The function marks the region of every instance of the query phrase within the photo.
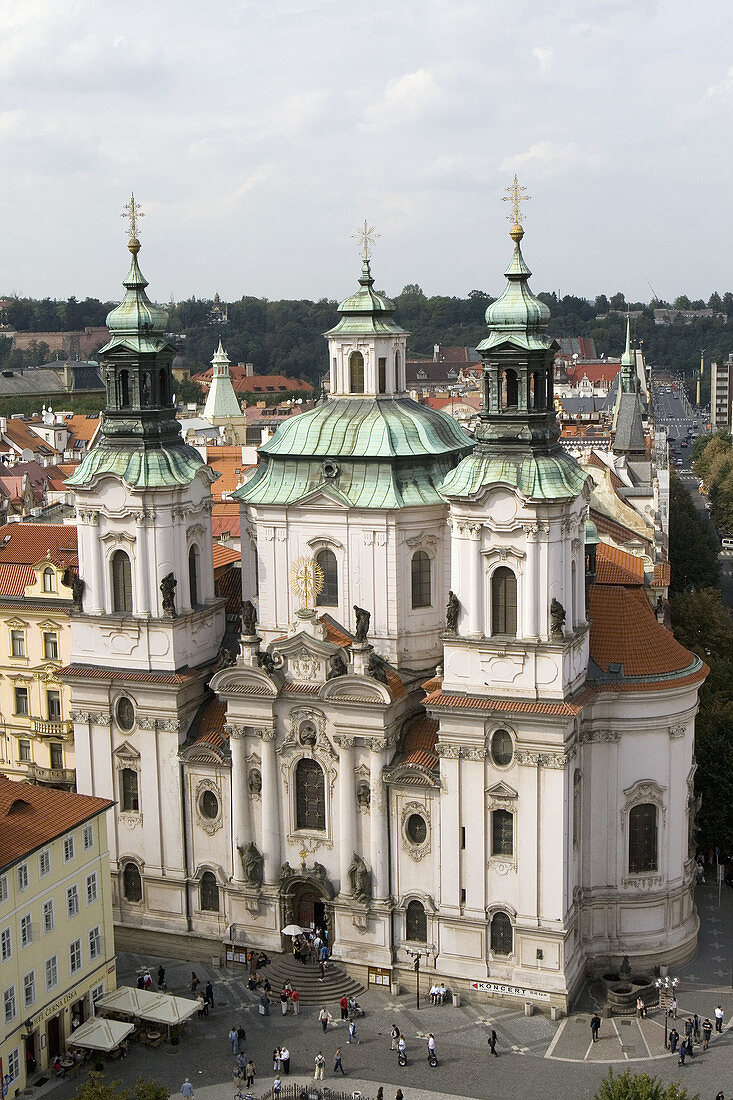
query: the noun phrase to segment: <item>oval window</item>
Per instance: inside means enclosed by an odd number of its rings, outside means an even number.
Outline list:
[[[427,825],[425,819],[419,814],[411,814],[407,820],[406,829],[407,835],[410,841],[415,844],[422,844],[425,840],[427,836]]]
[[[202,816],[211,820],[217,818],[219,810],[219,804],[216,796],[211,790],[206,790],[200,795],[199,805]]]
[[[491,753],[494,763],[499,766],[506,766],[511,763],[513,756],[513,743],[510,735],[506,730],[500,729],[493,734],[491,742]]]
[[[117,721],[120,728],[126,731],[132,730],[135,720],[135,710],[133,704],[130,699],[126,697],[121,697],[117,703],[116,712]]]

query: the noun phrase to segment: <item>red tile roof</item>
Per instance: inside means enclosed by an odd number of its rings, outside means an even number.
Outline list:
[[[644,535],[629,528],[596,509],[590,508],[590,516],[600,533],[608,535],[616,541],[623,543],[634,541],[639,541],[645,544],[647,548],[651,550],[651,540]]]
[[[605,543],[599,543],[596,552],[597,569],[596,584],[607,585],[644,586],[644,563],[642,558]]]
[[[197,678],[198,674],[195,670],[188,670],[180,673],[166,672],[158,673],[141,670],[121,670],[108,667],[102,667],[73,664],[60,669],[58,673],[59,677],[65,679],[85,679],[117,681],[132,681],[171,686],[185,683]]]
[[[586,376],[590,382],[609,384],[615,379],[621,368],[621,363],[610,363],[606,361],[599,361],[595,362],[583,362],[574,367],[569,366],[566,368],[568,377],[573,384],[577,384]]]
[[[12,523],[0,526],[0,563],[11,563],[35,565],[50,554],[50,559],[59,564],[77,564],[77,530],[75,525],[21,523]]]
[[[591,627],[590,634],[590,657],[604,672],[609,673],[611,664],[621,665],[623,677],[651,677],[679,672],[692,673],[696,658],[675,639],[672,633],[658,622],[643,591],[638,588],[593,585],[589,590]]]
[[[0,563],[0,599],[4,596],[23,596],[27,587],[34,584],[36,580],[36,574],[32,566]]]
[[[212,510],[212,531],[215,538],[219,538],[226,533],[234,538],[240,538],[241,522],[239,505],[235,502],[219,502],[215,501]]]
[[[17,783],[0,775],[0,868],[4,869],[37,849],[110,808],[114,803],[105,799],[60,791],[55,789]]]
[[[480,696],[470,696],[465,694],[444,692],[439,690],[428,695],[422,703],[429,709],[442,707],[474,709],[489,711],[536,714],[550,716],[573,717],[582,711],[586,698],[586,692],[573,702],[545,702],[517,699],[499,699]],[[594,694],[590,690],[589,695]]]
[[[213,566],[215,571],[233,563],[241,561],[241,552],[233,547],[214,541],[212,550],[213,558]]]
[[[8,418],[6,428],[2,435],[19,450],[29,449],[34,453],[38,452],[49,455],[57,455],[61,453],[50,444],[46,442],[44,438],[32,430],[24,420]],[[35,422],[40,425],[40,420]]]
[[[305,380],[291,378],[281,375],[262,375],[254,374],[247,377],[245,365],[231,364],[229,370],[232,386],[236,393],[260,393],[264,394],[274,392],[312,392],[313,386]],[[191,380],[207,389],[210,385],[213,375],[213,368],[209,368],[207,371],[194,375]]]
[[[225,598],[227,602],[225,608],[226,617],[240,617],[242,609],[242,592],[241,567],[233,566],[224,570],[215,580],[215,594],[219,597]]]
[[[417,765],[431,770],[437,765],[438,759],[435,749],[439,724],[438,720],[428,717],[424,717],[416,721],[409,729],[404,738],[401,763]]]
[[[655,564],[652,584],[656,587],[662,587],[669,586],[671,579],[671,567],[669,562],[663,562]]]
[[[198,744],[207,744],[217,748],[222,748],[228,744],[230,738],[224,732],[227,704],[214,697],[206,704],[197,724],[198,728],[193,740]]]

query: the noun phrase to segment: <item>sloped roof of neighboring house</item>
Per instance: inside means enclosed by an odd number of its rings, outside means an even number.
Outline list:
[[[67,392],[60,374],[57,370],[42,368],[36,368],[19,371],[0,370],[0,397],[29,396],[37,396],[41,399]]]
[[[93,415],[73,414],[66,417],[64,423],[70,434],[66,449],[73,449],[75,442],[84,442],[89,443],[95,438],[99,431],[101,423],[101,415]]]
[[[229,369],[230,378],[235,392],[254,393],[285,392],[292,392],[301,391],[312,392],[313,388],[312,384],[303,379],[290,378],[280,374],[271,375],[255,374],[248,376],[244,364],[230,364]],[[213,378],[213,366],[207,370],[193,376],[191,380],[207,389]]]
[[[669,585],[671,581],[671,567],[669,562],[655,563],[653,576],[652,585],[656,587],[664,587]]]
[[[20,784],[0,775],[0,868],[5,869],[37,849],[103,812],[115,804],[110,800],[38,786]]]
[[[246,474],[256,466],[242,462],[242,446],[211,446],[206,449],[206,463],[220,476],[212,485],[212,498],[216,501],[221,501],[223,494],[233,492],[245,479]]]
[[[36,453],[49,456],[60,455],[60,452],[30,428],[27,422],[19,418],[9,418],[6,424],[6,429],[1,435],[20,452],[26,448]],[[34,421],[40,426],[42,421]]]
[[[240,617],[242,610],[242,590],[241,567],[232,565],[215,578],[215,594],[219,597],[226,599],[225,611],[227,618]]]
[[[0,495],[15,504],[22,503],[25,499],[25,495],[26,487],[31,488],[24,474],[4,474],[0,473]]]
[[[0,564],[20,564],[35,565],[50,554],[50,559],[58,565],[76,565],[78,561],[77,550],[77,530],[76,525],[50,524],[11,523],[0,526]]]
[[[241,523],[239,504],[235,502],[215,502],[212,511],[212,531],[215,538],[220,538],[226,534],[235,538],[240,537]]]
[[[636,541],[643,543],[648,551],[651,547],[652,543],[651,536],[646,536],[637,531],[627,527],[623,524],[610,518],[607,514],[599,511],[591,506],[590,511],[590,517],[596,525],[599,533],[608,535],[617,542],[625,544]]]
[[[214,541],[212,550],[213,556],[213,564],[214,570],[220,569],[235,562],[241,561],[241,552],[233,548]]]
[[[596,583],[602,585],[644,586],[645,573],[643,559],[609,544],[601,542],[596,549],[596,562],[597,566]]]
[[[428,717],[423,717],[414,722],[409,728],[404,737],[400,764],[413,764],[431,770],[435,768],[438,762],[438,757],[435,749],[439,726],[439,722],[435,719]]]
[[[599,361],[595,362],[585,362],[579,363],[575,366],[567,366],[568,377],[575,386],[585,378],[590,382],[594,384],[602,383],[609,384],[614,380],[621,369],[621,362],[613,363],[606,361]]]
[[[450,382],[455,383],[461,370],[466,363],[445,361],[437,362],[430,360],[406,360],[406,380],[408,384],[412,383],[429,382],[433,383]]]
[[[480,410],[482,403],[481,395],[476,391],[472,391],[461,395],[457,397],[426,397],[421,403],[429,406],[433,408],[446,411],[453,407],[464,405],[468,406],[475,410]]]

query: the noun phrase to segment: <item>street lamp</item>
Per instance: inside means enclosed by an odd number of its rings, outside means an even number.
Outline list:
[[[423,956],[428,960],[432,948],[427,947],[422,950],[407,949],[407,954],[414,959],[413,967],[416,974],[416,1009],[419,1010],[420,1004],[419,1000],[420,994],[420,988],[419,984],[420,978],[420,963]]]
[[[668,1039],[668,1014],[670,1001],[679,982],[679,978],[672,978],[666,976],[656,979],[655,984],[660,996],[660,1005],[663,1004],[665,1013],[665,1024],[664,1045],[666,1051]]]

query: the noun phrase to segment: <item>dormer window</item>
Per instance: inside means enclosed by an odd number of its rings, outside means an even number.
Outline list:
[[[56,572],[53,567],[47,566],[43,572],[43,591],[46,593],[54,593],[57,591],[56,576]]]

